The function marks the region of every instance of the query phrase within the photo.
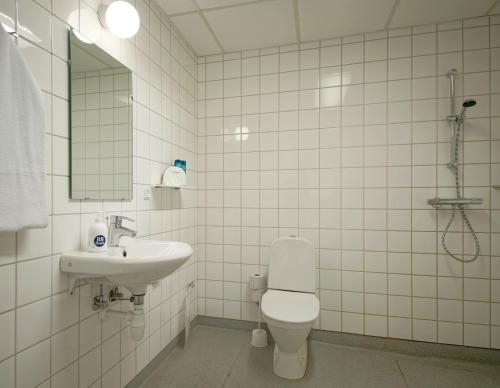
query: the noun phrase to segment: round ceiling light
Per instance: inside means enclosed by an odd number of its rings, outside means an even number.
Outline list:
[[[133,37],[139,29],[140,25],[140,20],[139,15],[134,6],[127,2],[119,0],[113,2],[107,6],[103,5],[99,8],[99,17],[101,22],[110,32],[119,37],[127,39]]]

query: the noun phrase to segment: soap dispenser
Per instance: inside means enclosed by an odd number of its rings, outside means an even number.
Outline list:
[[[87,248],[89,252],[103,252],[107,251],[108,241],[108,229],[105,220],[103,211],[99,211],[93,223],[90,225],[88,233],[88,246]]]

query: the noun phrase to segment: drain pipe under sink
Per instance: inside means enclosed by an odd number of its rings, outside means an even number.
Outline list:
[[[126,312],[114,310],[108,308],[103,310],[99,313],[99,317],[101,321],[105,321],[108,316],[115,317],[128,320],[130,324],[131,336],[135,341],[139,341],[143,339],[145,330],[145,314],[144,310],[143,305],[134,305],[132,310]]]
[[[145,330],[145,315],[143,303],[143,295],[139,296],[134,296],[134,300],[133,309],[125,312],[123,311],[119,311],[108,308],[102,309],[99,313],[99,317],[101,321],[105,321],[108,316],[115,317],[129,321],[130,325],[131,336],[133,340],[138,341],[142,340],[144,336]]]

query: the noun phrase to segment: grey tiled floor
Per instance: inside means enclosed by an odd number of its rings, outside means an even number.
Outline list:
[[[451,387],[500,388],[500,367],[441,359],[433,359],[409,356],[401,354],[334,345],[310,340],[308,365],[305,377],[297,381],[286,381],[274,375],[272,367],[272,357],[273,345],[263,348],[253,348],[250,344],[250,333],[245,331],[218,328],[199,325],[193,329],[188,345],[184,348],[175,348],[143,384],[140,388],[164,388],[168,387],[197,388],[240,388],[311,387],[340,387],[344,388],[375,387],[391,388],[396,387]]]

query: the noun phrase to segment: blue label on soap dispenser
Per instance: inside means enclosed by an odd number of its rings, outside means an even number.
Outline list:
[[[94,238],[94,242],[95,246],[99,247],[103,247],[105,245],[106,241],[106,240],[105,236],[101,235],[98,235]]]

